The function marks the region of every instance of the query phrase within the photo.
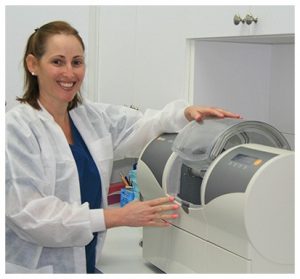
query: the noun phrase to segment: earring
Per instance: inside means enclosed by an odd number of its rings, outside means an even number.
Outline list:
[[[33,72],[31,72],[32,76],[35,76],[35,73]]]

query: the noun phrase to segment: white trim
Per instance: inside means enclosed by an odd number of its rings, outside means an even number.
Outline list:
[[[87,96],[91,101],[100,102],[99,93],[99,75],[100,51],[99,47],[100,39],[100,6],[91,6],[89,9],[89,33],[88,52],[89,50],[88,57],[88,84],[87,88],[88,88]]]
[[[185,86],[185,90],[184,94],[185,98],[189,104],[193,104],[194,102],[194,75],[195,49],[195,40],[190,39],[186,39],[186,69]]]

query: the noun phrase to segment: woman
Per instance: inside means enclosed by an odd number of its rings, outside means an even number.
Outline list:
[[[84,43],[76,30],[66,22],[57,21],[46,24],[34,32],[28,40],[23,62],[25,70],[25,93],[19,100],[20,104],[6,114],[6,272],[35,273],[94,273],[96,258],[100,256],[106,229],[118,226],[168,226],[168,220],[178,218],[173,196],[143,202],[135,201],[122,208],[107,208],[107,196],[113,160],[128,157],[137,157],[147,142],[164,132],[176,132],[193,119],[199,121],[205,116],[228,117],[240,117],[235,114],[219,109],[194,106],[187,107],[183,101],[177,101],[169,104],[161,111],[147,111],[143,116],[141,112],[120,106],[92,103],[82,99],[80,89],[85,73]]]

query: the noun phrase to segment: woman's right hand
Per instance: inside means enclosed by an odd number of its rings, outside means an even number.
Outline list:
[[[164,197],[146,201],[134,201],[129,203],[122,208],[109,208],[104,210],[104,214],[106,226],[106,228],[110,228],[120,226],[129,226],[133,227],[146,226],[153,226],[160,227],[169,226],[167,220],[174,219],[178,218],[177,210],[180,206],[174,202],[174,197]]]

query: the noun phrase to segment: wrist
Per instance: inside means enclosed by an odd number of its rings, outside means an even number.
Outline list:
[[[105,224],[107,229],[124,225],[123,222],[124,221],[122,216],[123,208],[108,208],[104,209],[104,216]]]

